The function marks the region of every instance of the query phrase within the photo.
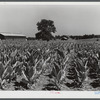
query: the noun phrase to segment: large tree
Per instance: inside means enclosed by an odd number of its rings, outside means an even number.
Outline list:
[[[36,35],[36,39],[49,40],[53,39],[54,38],[52,34],[53,33],[57,32],[56,31],[56,29],[54,25],[54,22],[51,20],[42,19],[41,21],[37,23],[37,28],[39,32],[34,35]]]

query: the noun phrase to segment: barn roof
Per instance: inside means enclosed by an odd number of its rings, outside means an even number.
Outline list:
[[[0,33],[1,34],[5,36],[19,36],[26,37],[26,36],[22,34],[18,34],[6,33]]]

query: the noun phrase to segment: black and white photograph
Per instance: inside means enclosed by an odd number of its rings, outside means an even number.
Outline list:
[[[27,4],[29,3],[8,3],[0,3],[0,91],[70,91],[100,91],[100,3],[82,3],[84,4],[72,3],[69,4],[65,3],[58,3],[60,4],[53,3],[50,5],[42,2],[42,5],[33,3]],[[61,92],[54,92],[58,94]]]

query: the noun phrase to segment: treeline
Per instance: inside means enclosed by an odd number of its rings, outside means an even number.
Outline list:
[[[47,38],[45,35],[45,41],[46,39],[57,40],[55,39],[63,40],[67,40],[69,37],[66,35],[59,36],[61,35],[52,36],[52,39],[51,36],[47,35]],[[30,40],[37,40],[37,38],[35,37],[28,37],[25,39]],[[40,39],[39,37],[38,39]],[[42,37],[41,36],[41,38],[42,38]],[[43,37],[43,39],[44,39],[44,38]]]
[[[72,36],[71,34],[70,38],[75,39],[87,39],[96,38],[100,38],[100,35],[93,35],[95,34],[88,35],[87,34],[80,36],[81,35],[76,36]]]
[[[55,36],[52,36],[52,39],[51,36],[47,35],[45,36],[45,41],[46,39],[49,39],[49,40],[56,40],[56,39],[59,39],[59,40],[68,40],[70,37],[71,39],[76,39],[77,41],[78,39],[91,39],[91,38],[100,38],[100,35],[94,35],[93,33],[92,35],[86,35],[86,34],[85,35],[75,35],[75,36],[74,35],[67,36],[67,35],[55,35]],[[37,40],[37,38],[36,37],[27,37],[27,40]],[[46,37],[47,36],[47,37]],[[42,38],[42,37],[41,37]],[[40,39],[40,38],[39,39]]]

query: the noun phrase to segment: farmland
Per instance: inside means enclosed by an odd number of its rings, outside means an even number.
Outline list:
[[[77,91],[75,90],[81,91],[100,90],[100,46],[99,41],[72,40],[64,41],[58,40],[44,41],[40,40],[40,41],[35,40],[29,41],[9,41],[5,40],[0,42],[0,90],[11,90],[13,91],[18,90],[22,90],[22,91],[26,90],[30,90],[34,91],[38,90],[47,91],[51,90],[72,91]]]

